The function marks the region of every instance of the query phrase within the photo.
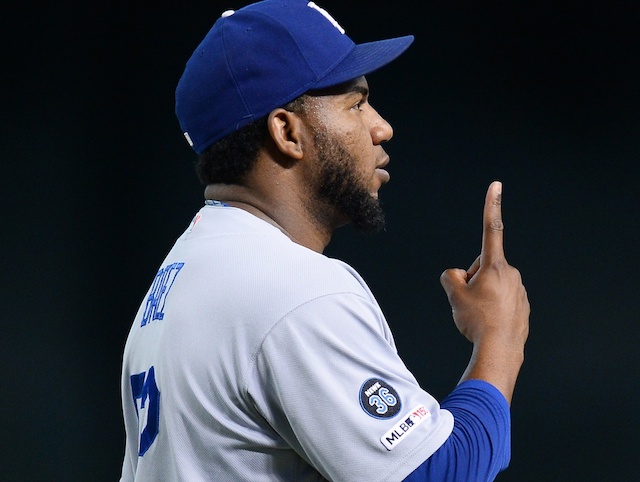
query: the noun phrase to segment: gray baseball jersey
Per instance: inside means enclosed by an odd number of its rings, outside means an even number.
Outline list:
[[[166,257],[136,315],[124,351],[122,382],[123,406],[127,440],[121,481],[156,481],[165,480],[204,481],[400,481],[441,446],[453,430],[453,416],[420,386],[398,356],[390,330],[377,302],[360,276],[350,266],[294,243],[278,229],[241,209],[205,204]]]

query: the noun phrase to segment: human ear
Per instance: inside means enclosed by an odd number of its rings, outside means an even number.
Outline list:
[[[279,108],[272,111],[268,116],[267,123],[269,134],[278,150],[287,156],[294,159],[301,159],[303,156],[302,135],[304,125],[302,120],[296,113]]]

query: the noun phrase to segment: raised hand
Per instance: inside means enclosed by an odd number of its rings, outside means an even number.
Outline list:
[[[523,360],[524,345],[528,336],[530,306],[519,271],[508,264],[504,254],[503,241],[504,228],[501,208],[502,184],[497,181],[490,185],[486,196],[483,215],[483,232],[481,253],[468,270],[448,269],[441,276],[440,280],[451,304],[454,321],[459,331],[474,344],[473,356],[462,380],[474,378],[482,379],[494,384],[510,402],[517,375]]]

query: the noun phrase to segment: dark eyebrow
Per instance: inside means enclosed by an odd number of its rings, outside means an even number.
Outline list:
[[[352,92],[359,93],[364,97],[368,97],[369,93],[369,89],[368,88],[361,85],[355,85],[349,90]]]

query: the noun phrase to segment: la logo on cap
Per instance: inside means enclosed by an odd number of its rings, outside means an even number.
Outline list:
[[[326,18],[344,35],[345,31],[331,15],[324,9],[320,7],[313,2],[308,2],[307,6],[314,9],[320,13]]]

